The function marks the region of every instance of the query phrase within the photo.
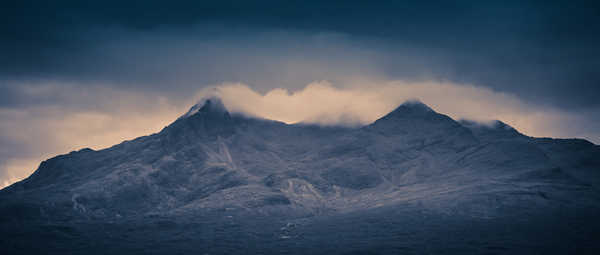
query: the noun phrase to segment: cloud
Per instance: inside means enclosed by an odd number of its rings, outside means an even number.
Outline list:
[[[353,74],[385,76],[395,79],[440,79],[454,82],[474,84],[512,93],[529,100],[565,108],[600,107],[597,67],[600,63],[600,38],[596,32],[600,27],[597,2],[589,1],[571,4],[568,9],[558,1],[477,1],[430,4],[420,2],[393,1],[385,3],[343,2],[343,9],[338,2],[309,1],[293,2],[268,1],[261,3],[209,3],[194,1],[169,5],[159,1],[145,1],[144,5],[123,3],[123,1],[106,0],[93,3],[74,1],[33,5],[27,1],[16,1],[0,12],[0,79],[79,81],[84,87],[95,81],[111,82],[138,89],[187,94],[198,84],[212,84],[228,81],[244,82],[263,92],[278,87],[297,89],[314,80],[333,80]],[[1,105],[14,98],[5,99],[6,91],[0,91]]]
[[[595,122],[593,117],[597,111],[581,112],[569,112],[561,109],[528,103],[513,95],[475,86],[445,82],[370,81],[364,80],[337,87],[326,81],[312,82],[303,89],[296,91],[291,91],[284,89],[274,89],[262,94],[243,84],[227,84],[202,90],[197,97],[217,94],[222,98],[226,107],[232,111],[290,123],[306,122],[327,125],[366,125],[383,116],[405,101],[413,99],[420,100],[439,112],[446,114],[455,119],[467,119],[481,121],[501,120],[528,135],[539,137],[580,137],[589,139],[596,143],[600,142],[599,126]]]

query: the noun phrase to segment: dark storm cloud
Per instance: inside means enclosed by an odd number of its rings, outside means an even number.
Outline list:
[[[192,86],[228,81],[242,81],[268,88],[302,86],[312,79],[331,79],[337,73],[360,72],[402,79],[436,79],[475,84],[513,93],[532,101],[569,108],[598,107],[600,103],[596,96],[600,91],[598,68],[600,64],[600,18],[598,5],[592,2],[554,1],[435,1],[431,2],[375,1],[371,2],[331,1],[324,3],[320,1],[221,1],[208,3],[200,1],[15,1],[2,7],[0,27],[0,76],[5,79],[19,80],[108,81],[115,85],[146,89],[161,89],[171,91],[174,86],[183,91]],[[294,74],[284,68],[290,61],[306,67]],[[342,39],[314,40],[314,35],[335,34],[343,35]],[[19,100],[13,98],[4,102],[18,104]]]

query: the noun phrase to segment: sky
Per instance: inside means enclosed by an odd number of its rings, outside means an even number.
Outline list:
[[[600,144],[600,33],[600,6],[593,1],[229,1],[67,1],[22,1],[5,2],[0,10],[0,188],[31,175],[42,160],[85,147],[102,149],[125,140],[156,132],[173,121],[201,98],[217,93],[230,110],[291,123],[309,122],[327,125],[364,125],[376,120],[405,100],[418,99],[440,112],[457,119],[466,118],[484,122],[498,118],[528,135],[586,139]]]

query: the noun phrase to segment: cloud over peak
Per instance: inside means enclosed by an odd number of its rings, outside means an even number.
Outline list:
[[[583,123],[591,121],[588,114],[581,114],[541,105],[532,104],[513,95],[499,92],[486,88],[447,82],[439,82],[375,81],[362,80],[338,86],[327,81],[316,81],[299,90],[292,91],[280,88],[261,93],[242,83],[223,84],[201,90],[197,96],[201,98],[210,95],[218,95],[230,111],[290,123],[312,123],[324,125],[349,125],[353,126],[369,124],[388,113],[406,101],[419,100],[438,112],[448,115],[455,119],[467,119],[482,122],[500,120],[526,134],[534,136],[565,137],[582,137],[598,143],[600,139],[595,131],[597,127],[582,125],[572,126],[567,123]]]

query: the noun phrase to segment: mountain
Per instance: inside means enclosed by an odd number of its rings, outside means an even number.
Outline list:
[[[600,207],[600,147],[584,140],[540,138],[530,137],[499,121],[489,124],[454,120],[417,101],[407,102],[373,123],[360,127],[321,126],[308,124],[288,124],[228,112],[219,98],[210,98],[194,106],[184,115],[158,133],[128,141],[103,150],[82,149],[44,161],[31,176],[0,191],[0,247],[2,254],[65,253],[161,253],[228,254],[251,253],[323,254],[480,253],[595,253],[599,251],[592,236],[600,232],[600,221],[596,220]]]

